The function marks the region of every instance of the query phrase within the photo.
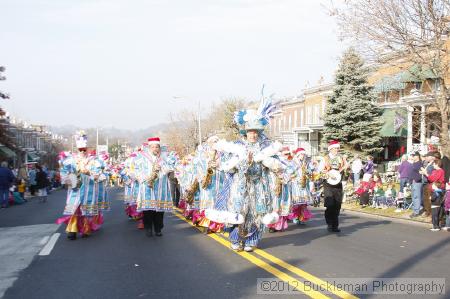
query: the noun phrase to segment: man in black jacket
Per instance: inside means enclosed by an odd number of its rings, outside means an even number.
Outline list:
[[[8,167],[8,163],[6,162],[2,162],[0,166],[0,198],[1,208],[6,208],[8,207],[9,195],[9,189],[11,186],[15,178],[13,173],[12,172]]]
[[[449,157],[443,155],[442,158],[442,167],[444,171],[445,181],[446,182],[448,182],[450,175],[450,161]]]
[[[40,201],[42,202],[46,202],[47,200],[47,189],[49,185],[49,181],[46,172],[45,173],[40,165],[36,165],[36,171],[37,169],[36,176],[36,184],[38,192],[38,196],[40,197]]]

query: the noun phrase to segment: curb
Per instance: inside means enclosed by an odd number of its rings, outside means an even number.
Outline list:
[[[344,213],[352,214],[369,218],[371,218],[383,220],[388,220],[397,223],[406,224],[424,227],[430,228],[433,225],[430,223],[405,219],[374,214],[360,211],[356,211],[349,209],[343,208],[341,211]]]
[[[432,224],[430,223],[417,221],[406,219],[399,218],[380,215],[359,211],[355,211],[350,209],[342,208],[341,210],[341,214],[346,214],[360,216],[368,218],[376,219],[381,220],[386,220],[397,223],[412,225],[429,228],[431,228]],[[324,211],[326,209],[323,207],[315,207],[315,209]]]

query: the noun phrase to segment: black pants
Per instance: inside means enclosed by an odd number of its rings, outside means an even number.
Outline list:
[[[440,214],[442,207],[442,206],[438,207],[431,207],[432,219],[433,228],[440,228]]]
[[[360,195],[360,205],[368,205],[370,200],[369,192],[367,191],[366,191]]]
[[[144,211],[143,214],[143,218],[144,228],[150,230],[154,229],[155,232],[161,232],[161,231],[163,227],[163,220],[164,212],[159,212],[151,210],[149,211]]]
[[[331,186],[325,183],[324,186],[324,206],[326,207],[325,214],[325,219],[328,227],[333,228],[338,228],[339,224],[339,219],[338,219],[340,212],[343,194],[342,185],[338,186]]]
[[[29,190],[31,195],[34,196],[35,194],[37,185],[30,185]]]

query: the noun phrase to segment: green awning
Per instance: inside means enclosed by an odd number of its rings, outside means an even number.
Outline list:
[[[16,157],[16,156],[15,152],[8,148],[9,147],[4,146],[0,146],[0,154],[8,158],[12,158]]]
[[[402,74],[398,74],[396,75],[386,76],[382,78],[374,84],[374,90],[379,93],[382,92],[388,92],[394,90],[403,90],[406,86],[402,79]]]
[[[28,163],[37,162],[41,159],[40,158],[37,154],[32,152],[28,152],[27,155],[27,157]]]
[[[423,66],[416,64],[412,66],[407,70],[401,73],[401,81],[404,82],[421,82],[427,79],[438,79],[439,77],[435,74],[433,70],[426,66]]]
[[[407,137],[407,112],[405,108],[385,108],[380,119],[384,122],[380,131],[380,135],[383,137]]]

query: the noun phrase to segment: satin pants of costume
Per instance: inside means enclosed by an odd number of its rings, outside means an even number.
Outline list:
[[[262,233],[260,229],[255,229],[255,230],[250,236],[244,237],[244,238],[239,235],[239,227],[237,226],[229,233],[229,238],[232,244],[238,244],[243,241],[244,245],[245,246],[256,247],[261,239],[262,237]]]

